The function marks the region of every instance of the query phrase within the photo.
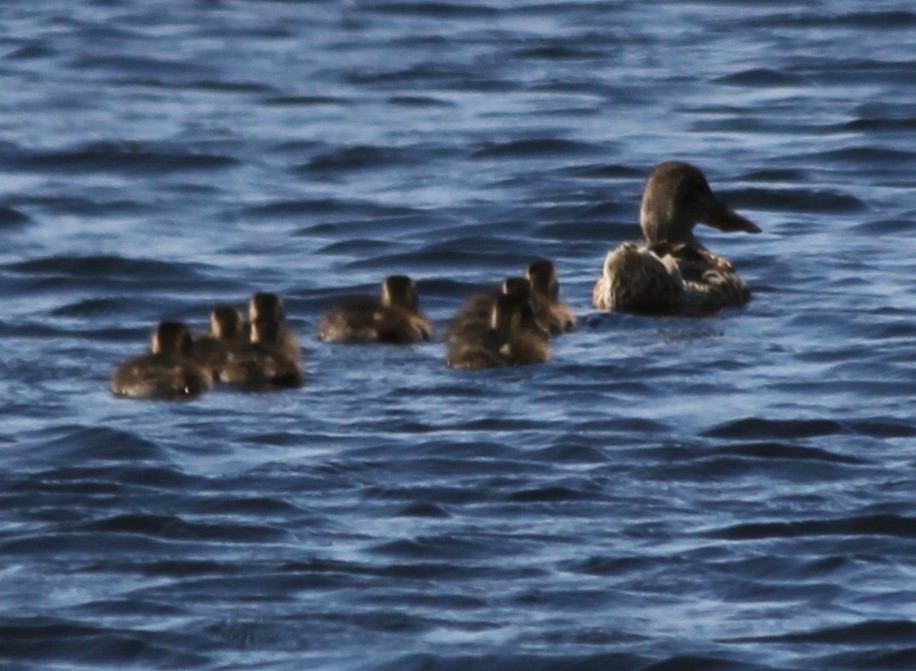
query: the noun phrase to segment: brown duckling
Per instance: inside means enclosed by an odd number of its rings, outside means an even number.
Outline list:
[[[249,341],[250,325],[239,310],[231,306],[225,305],[218,305],[211,311],[210,320],[210,329],[207,334],[194,337],[193,346],[194,357],[206,367],[216,374],[225,362],[229,351],[239,347]]]
[[[419,312],[419,301],[415,283],[410,277],[403,275],[392,275],[383,280],[380,297],[357,296],[347,299],[327,312],[319,323],[318,338],[326,342],[343,343],[380,343],[401,345],[431,340],[433,329],[431,322]]]
[[[499,295],[516,295],[527,301],[531,301],[532,289],[530,280],[525,277],[507,277],[500,286],[473,295],[469,298],[449,324],[445,334],[445,342],[451,344],[481,336],[489,330],[493,307]]]
[[[293,360],[299,360],[301,356],[301,346],[295,335],[287,326],[283,300],[278,294],[270,292],[256,292],[250,299],[248,312],[251,325],[258,320],[268,319],[276,323],[278,331],[276,339],[276,346],[289,358]]]
[[[593,306],[601,310],[667,314],[708,314],[725,307],[739,307],[750,301],[750,291],[746,283],[735,273],[731,262],[708,251],[694,236],[694,227],[700,222],[726,232],[737,231],[760,233],[760,227],[729,209],[715,196],[702,172],[693,165],[680,162],[668,162],[657,166],[647,180],[641,204],[640,222],[645,244],[626,243],[609,253],[604,263],[602,276],[596,283],[593,293]]]
[[[128,361],[117,368],[110,382],[110,388],[113,394],[123,397],[148,399],[179,400],[193,398],[212,387],[212,373],[195,360],[190,332],[182,322],[163,321],[157,327],[152,337],[150,353]]]
[[[252,388],[293,388],[302,386],[304,377],[301,363],[298,354],[294,357],[290,356],[288,344],[284,339],[282,323],[274,316],[261,316],[251,322],[250,342],[229,351],[226,360],[219,371],[219,381],[227,383],[241,385]]]
[[[569,307],[559,301],[559,283],[557,279],[554,265],[551,261],[542,259],[531,263],[526,270],[526,276],[531,286],[531,299],[536,318],[542,329],[554,336],[573,330],[576,325],[575,315]]]
[[[519,295],[504,294],[497,297],[493,305],[488,329],[482,333],[470,333],[456,341],[450,349],[446,362],[449,367],[466,370],[497,367],[520,366],[544,363],[550,359],[551,353],[547,336],[537,323],[530,302]]]

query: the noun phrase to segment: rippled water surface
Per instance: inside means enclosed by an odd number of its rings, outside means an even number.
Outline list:
[[[110,668],[450,670],[469,669],[753,670],[916,669],[916,423],[913,416],[916,322],[916,9],[904,0],[795,2],[387,1],[40,0],[0,5],[0,390],[0,667],[20,669]],[[321,311],[343,294],[374,291],[387,273],[411,274],[440,333],[467,295],[517,273],[538,256],[556,261],[564,299],[579,312],[580,329],[555,342],[553,360],[545,366],[471,373],[449,371],[441,342],[406,348],[333,347],[314,338]],[[595,314],[588,304],[606,250],[637,236],[638,199],[651,166],[674,157],[701,165],[721,198],[764,229],[758,237],[697,230],[706,245],[731,259],[755,292],[750,306],[701,320]],[[111,397],[106,384],[117,363],[142,351],[157,319],[178,318],[203,331],[212,304],[243,301],[255,290],[279,291],[304,346],[308,382],[302,390],[250,395],[218,389],[188,404],[128,402]]]

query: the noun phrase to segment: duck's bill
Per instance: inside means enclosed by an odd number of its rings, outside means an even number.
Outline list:
[[[751,233],[760,233],[761,229],[754,223],[742,216],[736,213],[718,201],[713,208],[705,222],[709,226],[725,232],[730,232],[741,231]]]

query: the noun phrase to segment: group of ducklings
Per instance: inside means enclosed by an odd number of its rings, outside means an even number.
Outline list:
[[[132,398],[180,399],[194,397],[212,388],[215,381],[248,389],[300,387],[303,382],[300,344],[286,324],[283,301],[276,293],[258,293],[250,298],[247,320],[235,306],[219,305],[210,314],[210,332],[194,336],[183,322],[162,320],[153,333],[149,352],[128,361],[118,367],[112,377],[110,388],[115,395]]]
[[[599,310],[664,315],[704,315],[726,307],[740,307],[750,300],[750,290],[728,260],[709,251],[692,234],[696,224],[703,223],[723,231],[761,232],[758,226],[725,206],[713,193],[703,173],[690,163],[666,162],[656,167],[647,180],[640,211],[641,243],[626,242],[609,252],[593,291],[592,305]],[[303,384],[300,345],[286,325],[282,299],[273,293],[257,293],[250,299],[247,321],[235,307],[219,306],[212,311],[210,334],[195,337],[181,322],[161,322],[153,335],[151,352],[121,365],[112,377],[111,388],[115,395],[146,398],[180,398],[196,396],[218,382],[250,388],[286,388]],[[553,262],[539,259],[528,266],[524,276],[506,278],[501,286],[471,297],[447,328],[444,339],[448,349],[446,365],[457,370],[542,364],[551,358],[550,339],[576,328],[575,314],[559,300],[559,287]],[[317,334],[323,342],[407,344],[432,340],[433,324],[420,311],[415,281],[403,274],[386,277],[379,297],[354,297],[334,306],[322,317]]]

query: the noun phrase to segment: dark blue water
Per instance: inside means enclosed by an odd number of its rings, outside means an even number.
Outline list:
[[[0,667],[15,669],[525,670],[744,670],[916,668],[916,225],[916,10],[909,1],[766,2],[391,2],[41,0],[0,4],[0,558]],[[384,274],[405,273],[417,278],[423,307],[441,330],[468,294],[514,274],[537,256],[556,261],[564,297],[580,314],[580,331],[556,341],[551,364],[465,374],[445,369],[441,342],[406,348],[332,347],[314,338],[321,312],[342,293],[374,292]],[[638,198],[650,167],[673,158],[701,165],[723,200],[765,229],[759,237],[698,231],[706,245],[732,260],[756,296],[748,308],[705,319],[658,319],[593,313],[588,302],[607,250],[637,236]],[[243,302],[254,290],[279,291],[306,350],[307,385],[301,390],[258,395],[216,390],[189,404],[127,402],[111,397],[106,384],[115,364],[142,351],[157,319],[178,317],[202,331],[214,302]]]

